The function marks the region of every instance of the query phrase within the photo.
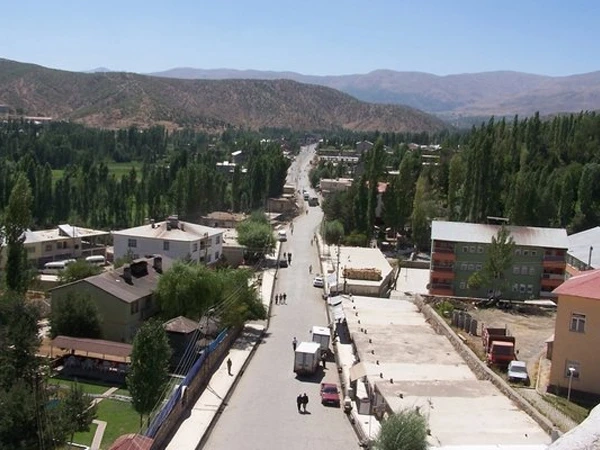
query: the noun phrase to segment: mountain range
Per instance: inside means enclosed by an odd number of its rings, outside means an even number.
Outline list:
[[[556,77],[508,71],[489,72],[441,76],[420,72],[400,72],[389,70],[378,70],[365,74],[330,76],[315,76],[289,72],[258,71],[254,70],[176,68],[167,71],[152,73],[156,76],[185,79],[289,79],[300,82],[325,86],[339,90],[366,102],[407,105],[436,115],[452,122],[461,117],[475,117],[530,115],[537,111],[542,115],[600,109],[600,71],[577,75]]]
[[[86,73],[57,70],[36,65],[0,59],[0,104],[6,104],[10,111],[31,116],[49,116],[56,119],[72,120],[94,126],[114,128],[134,125],[143,126],[162,124],[169,128],[188,126],[198,129],[219,130],[229,125],[251,129],[267,127],[300,130],[332,130],[344,128],[349,130],[402,132],[437,131],[448,127],[441,119],[410,107],[367,103],[332,88],[282,79],[269,80],[257,79],[197,80],[179,79],[121,72],[111,72],[103,68]]]

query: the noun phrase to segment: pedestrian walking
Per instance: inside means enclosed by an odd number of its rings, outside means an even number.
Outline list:
[[[288,260],[288,264],[290,264],[291,266],[292,255],[293,254],[289,253],[287,255]]]
[[[307,411],[307,406],[309,402],[309,399],[306,393],[304,393],[302,397],[302,404],[304,412],[305,414]]]
[[[287,304],[287,296],[284,292],[283,297],[283,303],[286,304]]]
[[[232,362],[230,358],[229,359],[228,357],[226,365],[227,363],[228,375],[231,376],[232,376],[231,368],[232,366]]]
[[[287,254],[285,251],[283,254],[283,258],[286,259],[287,259]]]
[[[292,341],[293,350],[295,351],[297,346],[297,340],[295,336]]]
[[[297,400],[297,409],[300,414],[301,412],[301,408],[303,399],[302,394],[299,394],[297,397],[296,402]]]
[[[309,273],[312,273],[312,265],[313,264],[309,265]]]
[[[322,352],[321,356],[322,366],[323,364],[323,369],[326,369],[326,353],[324,352]]]
[[[276,294],[275,297],[275,304],[278,305],[279,303],[279,294]]]

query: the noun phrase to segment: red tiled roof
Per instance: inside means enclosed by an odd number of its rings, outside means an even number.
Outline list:
[[[112,444],[109,450],[150,450],[153,441],[154,440],[145,436],[136,434],[128,434],[120,437]]]
[[[584,272],[567,280],[553,291],[554,294],[600,300],[600,270],[593,270]]]

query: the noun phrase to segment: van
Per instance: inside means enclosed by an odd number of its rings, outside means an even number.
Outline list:
[[[48,271],[49,273],[56,272],[63,270],[70,264],[76,261],[75,259],[66,259],[68,260],[59,261],[55,261],[49,262],[44,265],[44,271]]]
[[[91,264],[101,266],[105,265],[105,257],[101,255],[92,255],[94,256],[89,256],[85,258],[85,261]]]

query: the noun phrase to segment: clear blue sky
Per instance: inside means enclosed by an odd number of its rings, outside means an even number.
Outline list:
[[[170,2],[153,0],[47,1],[35,0],[30,2],[5,2],[0,10],[2,37],[0,41],[0,57],[68,70],[86,70],[102,66],[112,69],[144,73],[178,67],[286,70],[315,75],[364,73],[377,69],[432,72],[439,75],[497,70],[512,70],[551,75],[562,75],[600,70],[600,0],[516,0],[500,2],[489,0],[303,0],[299,1],[277,0],[174,0]]]

